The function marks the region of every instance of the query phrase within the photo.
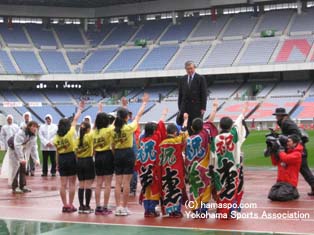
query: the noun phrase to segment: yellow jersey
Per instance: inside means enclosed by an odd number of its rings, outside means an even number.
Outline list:
[[[111,127],[107,127],[109,128],[102,128],[99,130],[97,130],[97,129],[93,131],[93,146],[95,151],[99,152],[106,151],[111,149]]]
[[[76,142],[76,146],[75,151],[77,158],[84,158],[93,156],[93,132],[88,132],[90,133],[85,134],[83,138],[83,142],[82,146],[79,146],[79,138],[77,138]]]
[[[75,127],[71,127],[67,134],[66,135],[62,137],[58,135],[56,135],[53,142],[56,148],[58,154],[64,154],[72,152],[74,152],[75,148],[75,136],[76,132],[75,131]]]
[[[119,149],[132,148],[133,144],[133,138],[134,133],[137,129],[138,125],[137,121],[133,121],[132,123],[126,124],[123,126],[120,133],[116,133],[114,129],[114,126],[110,127],[111,131],[112,145],[113,143],[114,149]]]

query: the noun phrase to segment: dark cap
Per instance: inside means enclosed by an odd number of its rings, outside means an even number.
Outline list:
[[[287,116],[288,114],[287,112],[286,114],[286,109],[284,108],[276,108],[275,113],[271,114],[274,115],[280,115]]]

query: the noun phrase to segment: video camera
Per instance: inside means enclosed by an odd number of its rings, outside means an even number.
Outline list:
[[[269,157],[272,154],[277,154],[280,148],[284,148],[286,146],[288,139],[288,137],[283,135],[281,135],[276,132],[271,128],[269,128],[270,132],[271,133],[266,134],[266,144],[267,146],[265,150],[264,151],[264,155],[265,157]]]

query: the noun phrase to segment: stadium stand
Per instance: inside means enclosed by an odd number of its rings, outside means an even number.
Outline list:
[[[174,115],[176,115],[178,109],[177,108],[177,102],[175,101],[164,101],[160,103],[156,103],[156,104],[150,111],[143,115],[141,122],[146,123],[144,122],[158,121],[159,117],[160,118],[162,111],[164,108],[168,108],[169,112],[167,116],[169,121]]]
[[[70,73],[70,71],[67,65],[62,53],[57,51],[42,51],[39,53],[42,59],[48,70],[48,72],[52,74],[57,73]]]
[[[281,97],[300,97],[304,95],[308,89],[310,84],[310,83],[305,81],[305,82],[300,81],[296,82],[291,82],[287,81],[289,82],[282,82],[278,84],[277,85],[272,91],[270,94],[270,97],[274,98]]]
[[[238,37],[245,38],[249,36],[249,35],[252,31],[256,23],[258,18],[257,17],[253,17],[252,14],[247,13],[245,14],[240,14],[234,15],[232,20],[230,24],[228,25],[226,30],[223,35],[224,40],[225,39],[234,37]]]
[[[57,90],[46,90],[45,89],[44,94],[51,103],[73,103],[73,97],[66,91],[60,92]]]
[[[83,69],[83,73],[100,73],[102,70],[110,61],[115,55],[118,51],[117,49],[105,49],[107,50],[102,50],[94,51],[84,64]]]
[[[223,16],[219,16],[217,20],[213,21],[210,16],[206,16],[201,18],[200,22],[191,36],[189,40],[193,40],[194,41],[199,40],[203,40],[216,39],[218,35],[222,30],[224,26],[229,18],[229,16],[225,15],[221,15]]]
[[[43,94],[33,90],[34,91],[26,90],[18,90],[20,91],[15,91],[15,93],[17,96],[18,97],[26,103],[33,102],[35,102],[48,103],[48,102],[44,96],[43,95]]]
[[[57,47],[57,43],[52,31],[52,29],[47,29],[43,28],[43,26],[39,24],[26,24],[25,27],[30,36],[34,46],[39,48],[43,46],[56,47]]]
[[[220,120],[223,117],[228,116],[234,120],[236,120],[236,119],[242,111],[243,105],[243,101],[228,101],[223,104],[222,108],[218,111],[216,116],[215,119],[216,122]],[[250,112],[257,107],[258,103],[257,101],[248,101],[249,109],[248,113]],[[209,107],[211,107],[210,105]]]
[[[314,39],[312,37],[310,38],[289,39],[288,39],[284,41],[284,43],[279,52],[276,59],[276,62],[304,62],[308,55],[311,49],[313,42]]]
[[[88,54],[84,51],[67,51],[67,53],[66,54],[69,59],[69,61],[72,63],[70,64],[76,65],[80,63],[87,55]]]
[[[23,30],[23,26],[20,24],[13,24],[12,27],[9,26],[5,24],[0,24],[0,33],[3,39],[8,46],[13,45],[21,45],[30,46],[30,43],[27,38],[24,31]]]
[[[181,47],[176,55],[174,61],[169,65],[171,66],[167,68],[170,69],[181,69],[184,67],[184,63],[192,58],[197,67],[201,61],[204,57],[208,50],[209,50],[210,46],[208,43],[202,44],[194,44],[188,45]]]
[[[269,11],[264,14],[262,21],[258,27],[257,32],[259,36],[261,32],[267,30],[274,30],[276,34],[282,34],[286,28],[293,13],[293,11],[291,10],[283,10],[279,11]]]
[[[20,70],[23,74],[42,74],[44,73],[42,68],[37,59],[33,51],[11,51],[11,53],[15,60]]]
[[[250,65],[267,64],[269,61],[277,45],[279,40],[271,38],[272,39],[255,40],[250,42],[247,48],[241,58],[238,64],[241,65]]]
[[[307,34],[312,34],[310,33],[314,32],[314,8],[309,8],[304,12],[300,14],[296,15],[296,17],[290,29],[290,35],[294,35],[297,34],[301,35],[302,34],[306,35]]]
[[[153,42],[157,40],[157,39],[170,23],[171,21],[167,19],[163,20],[153,20],[145,22],[141,29],[137,32],[132,41],[134,41],[138,39],[144,39],[148,41],[152,41]]]
[[[274,98],[266,99],[258,108],[249,118],[250,120],[261,121],[274,121],[275,119],[273,115],[272,115],[275,109],[279,107],[285,107],[286,111],[289,113],[297,104],[299,100],[300,99],[296,97],[293,97],[289,98]]]
[[[85,45],[83,38],[78,26],[76,25],[72,25],[68,24],[70,25],[56,25],[55,24],[54,29],[58,35],[59,38],[61,43],[64,47],[81,46]]]
[[[4,73],[9,74],[16,74],[17,72],[8,55],[6,51],[0,50],[0,62],[1,66],[3,69]]]
[[[181,19],[177,24],[172,24],[167,31],[162,37],[160,41],[176,41],[180,42],[186,40],[189,35],[192,31],[194,27],[197,23],[199,19],[200,18],[194,17],[189,17]]]
[[[208,91],[209,97],[209,99],[227,99],[233,95],[240,86],[242,84],[230,83],[216,83],[209,87]]]
[[[160,70],[164,69],[167,64],[174,55],[178,49],[178,45],[169,45],[165,46],[162,46],[154,48],[147,56],[145,60],[141,63],[137,69],[138,70]]]
[[[115,72],[132,71],[133,69],[140,60],[145,54],[148,50],[147,48],[133,48],[129,49],[126,49],[122,51],[119,55],[111,64],[106,70],[106,72]]]
[[[89,28],[87,32],[85,34],[88,41],[91,46],[94,47],[98,46],[108,35],[111,31],[115,28],[113,24],[106,24],[102,26],[101,29],[94,28]]]
[[[235,60],[239,52],[243,45],[243,41],[237,40],[233,41],[224,41],[221,43],[217,44],[208,56],[205,56],[204,61],[202,62],[200,67],[204,68],[209,67],[214,67],[221,66],[219,67],[227,66],[231,66]]]
[[[293,119],[304,120],[314,120],[314,97],[308,97],[302,102],[300,104],[294,112],[293,111],[292,117]]]
[[[136,32],[137,28],[137,27],[123,23],[124,24],[118,24],[111,34],[108,37],[103,43],[103,45],[117,45],[119,46],[124,44],[128,42],[133,34]]]

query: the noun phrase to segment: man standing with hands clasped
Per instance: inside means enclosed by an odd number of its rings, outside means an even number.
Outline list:
[[[192,121],[196,118],[202,118],[205,113],[206,109],[207,97],[207,88],[206,79],[202,76],[196,73],[195,68],[196,70],[196,64],[192,61],[187,61],[185,64],[185,68],[187,75],[181,78],[179,85],[179,92],[178,103],[179,113],[177,119],[177,124],[181,126],[183,123],[183,114],[187,112],[189,116],[188,125],[188,129],[190,135],[192,132],[191,127]]]

